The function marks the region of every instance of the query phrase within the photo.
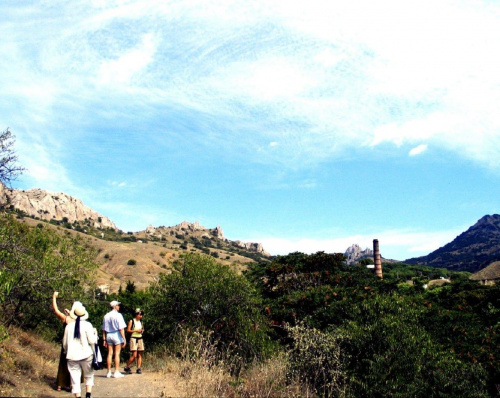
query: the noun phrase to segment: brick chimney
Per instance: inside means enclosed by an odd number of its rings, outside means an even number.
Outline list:
[[[379,243],[378,239],[374,239],[373,242],[374,261],[375,265],[375,273],[379,278],[383,278],[382,269],[381,257],[379,247]]]

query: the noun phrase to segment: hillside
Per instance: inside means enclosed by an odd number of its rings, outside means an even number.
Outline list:
[[[23,221],[32,226],[41,225],[47,228],[51,228],[61,233],[80,235],[87,244],[97,250],[96,261],[99,265],[97,284],[103,291],[116,292],[120,287],[125,288],[127,281],[133,281],[137,289],[143,289],[160,274],[171,272],[172,264],[182,253],[193,252],[208,254],[212,256],[219,262],[229,266],[238,271],[246,269],[248,264],[261,259],[265,260],[269,258],[267,253],[247,249],[243,244],[214,236],[206,236],[207,230],[197,224],[183,223],[174,227],[149,228],[149,232],[143,231],[131,234],[109,229],[99,229],[88,226],[84,228],[78,223],[72,225],[62,222],[53,221],[49,223],[23,216]],[[159,231],[163,232],[160,237]]]
[[[225,237],[221,227],[209,228],[201,226],[198,222],[190,223],[185,221],[177,225],[168,227],[163,226],[157,227],[149,226],[143,231],[125,233],[116,227],[112,220],[88,207],[79,199],[61,192],[55,193],[41,189],[19,190],[7,188],[0,182],[0,209],[13,212],[27,223],[34,226],[39,224],[66,233],[80,236],[99,252],[95,261],[100,265],[97,282],[102,290],[113,292],[126,285],[127,281],[133,281],[139,290],[145,287],[161,273],[170,272],[172,264],[184,252],[198,252],[213,256],[219,262],[232,267],[239,271],[245,269],[248,263],[271,258],[260,243],[233,241]]]
[[[491,263],[500,259],[500,215],[495,214],[484,216],[475,224],[457,237],[451,242],[431,253],[426,256],[418,257],[405,260],[405,263],[426,265],[439,268],[446,268],[450,270],[459,271],[477,272]]]

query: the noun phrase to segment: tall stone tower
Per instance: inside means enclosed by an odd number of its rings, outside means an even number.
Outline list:
[[[379,247],[379,243],[378,239],[374,239],[373,242],[374,261],[375,265],[375,273],[379,278],[383,278],[382,269],[381,257]]]

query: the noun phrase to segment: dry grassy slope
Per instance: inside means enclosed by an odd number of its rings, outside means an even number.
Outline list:
[[[180,249],[178,244],[174,244],[175,238],[170,238],[165,242],[148,242],[144,243],[134,242],[123,242],[109,241],[59,226],[54,225],[30,218],[24,218],[24,222],[34,227],[41,222],[46,226],[64,234],[80,235],[85,242],[98,250],[96,261],[99,265],[97,280],[98,285],[108,285],[111,292],[117,292],[121,284],[124,289],[128,280],[133,281],[138,289],[143,289],[160,274],[171,272],[172,264],[182,253],[193,252],[202,253],[191,244],[187,244],[187,250]],[[219,253],[217,261],[230,267],[240,272],[246,268],[248,264],[254,262],[254,260],[226,250],[210,248],[210,251]],[[128,265],[128,260],[136,260],[136,265]],[[137,235],[139,239],[145,237]]]
[[[11,328],[9,331],[11,337],[0,344],[0,396],[6,397],[11,396],[25,397],[48,396],[54,391],[60,350],[60,346],[54,343],[48,343],[32,333],[25,332],[19,329]]]

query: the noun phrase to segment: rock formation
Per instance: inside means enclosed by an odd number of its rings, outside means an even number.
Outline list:
[[[355,264],[361,260],[369,257],[373,259],[373,250],[367,248],[363,250],[361,248],[358,244],[354,244],[347,248],[345,252],[345,256],[347,257],[346,262],[346,264],[351,265]]]
[[[264,250],[263,246],[259,243],[235,241],[231,241],[225,238],[223,230],[219,225],[211,229],[200,225],[198,221],[191,223],[184,221],[179,224],[171,227],[159,226],[161,227],[154,227],[151,225],[143,232],[147,235],[153,236],[161,239],[161,236],[171,235],[172,233],[177,234],[184,235],[186,234],[196,238],[215,238],[221,241],[240,247],[249,251],[258,253],[266,256],[270,256],[270,254]]]
[[[249,251],[260,253],[266,256],[270,256],[270,254],[265,251],[263,247],[260,243],[248,242],[242,242],[238,240],[234,242],[237,246],[241,247]]]
[[[5,207],[10,207],[14,209],[19,210],[31,217],[38,218],[48,221],[53,219],[59,221],[66,217],[69,223],[77,221],[81,222],[87,220],[96,228],[109,228],[117,230],[116,225],[108,218],[100,214],[84,204],[81,200],[68,195],[62,192],[55,193],[40,189],[21,190],[11,189],[6,187],[0,183],[0,206]]]

